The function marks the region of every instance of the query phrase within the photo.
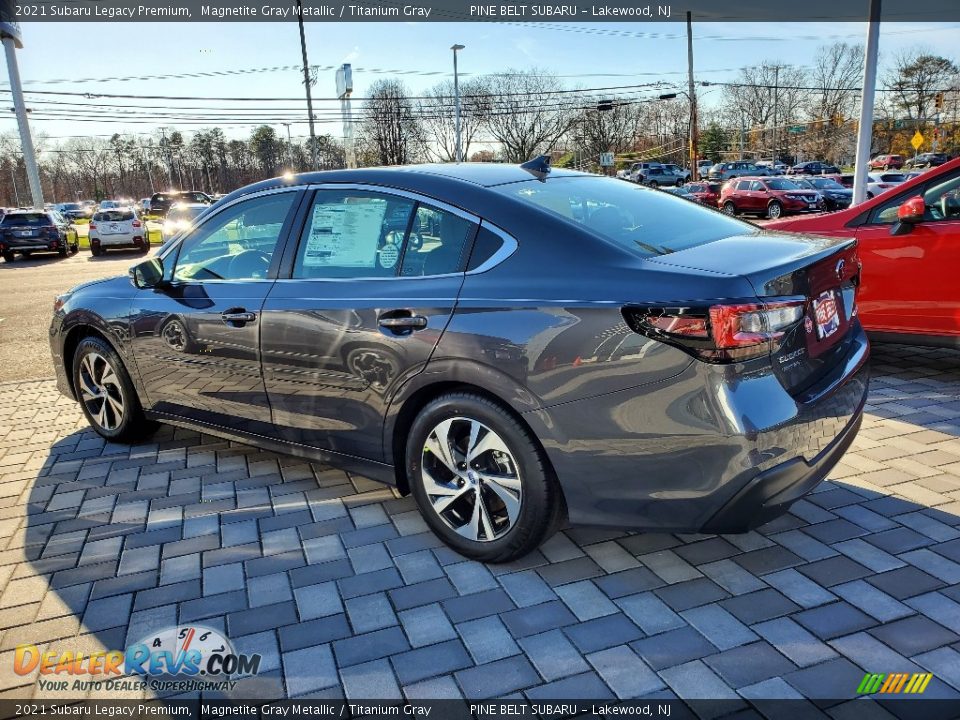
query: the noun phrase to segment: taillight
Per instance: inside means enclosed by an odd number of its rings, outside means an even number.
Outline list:
[[[134,220],[132,223],[132,227],[136,228],[140,228],[141,226],[141,222],[137,220]]]
[[[89,229],[92,230],[97,228],[96,223],[95,223],[92,221],[91,220],[88,226]]]
[[[784,300],[691,307],[625,307],[622,313],[631,329],[654,339],[673,345],[706,362],[723,363],[746,360],[770,354],[788,329],[800,321],[804,315],[806,300]]]

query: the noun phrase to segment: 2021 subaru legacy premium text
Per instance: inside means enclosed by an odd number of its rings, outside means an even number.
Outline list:
[[[164,422],[339,466],[412,492],[429,526],[459,553],[486,561],[508,561],[534,549],[564,522],[675,531],[738,532],[778,515],[823,479],[852,441],[859,427],[868,384],[868,343],[857,316],[858,260],[854,241],[775,234],[663,193],[610,179],[560,170],[536,162],[522,166],[460,164],[322,172],[258,183],[233,192],[126,277],[86,284],[57,299],[50,334],[59,388],[80,403],[92,427],[107,440],[131,441]]]

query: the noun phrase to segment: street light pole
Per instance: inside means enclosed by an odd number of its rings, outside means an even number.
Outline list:
[[[870,0],[869,18],[865,52],[865,59],[857,144],[855,159],[853,196],[852,205],[860,204],[866,199],[868,163],[872,140],[873,113],[878,55],[879,28],[881,7],[881,0]]]
[[[695,181],[699,180],[697,163],[698,131],[697,125],[698,121],[693,69],[692,12],[686,11],[687,38],[688,66],[689,131],[689,138],[690,180]]]
[[[44,201],[35,152],[28,122],[21,81],[16,56],[16,47],[22,47],[19,24],[10,22],[1,22],[0,27],[0,34],[4,48],[15,112],[17,120],[25,166],[34,208],[43,209]]]
[[[302,0],[297,0],[297,5],[299,32],[302,56],[304,80],[308,113],[309,131],[311,146],[311,170],[317,170],[317,147],[312,103],[310,75],[307,54],[303,16]]]
[[[466,47],[460,44],[455,44],[450,48],[453,52],[454,81],[455,103],[455,159],[458,164],[463,161],[461,145],[461,110],[459,88],[457,55],[458,51]]]

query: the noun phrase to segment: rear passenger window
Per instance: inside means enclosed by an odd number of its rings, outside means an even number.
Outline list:
[[[448,274],[462,271],[465,260],[465,251],[476,230],[476,225],[470,221],[449,212],[420,204],[415,214],[402,264],[401,275],[405,277]]]
[[[415,201],[387,194],[359,191],[317,191],[303,230],[294,267],[293,277],[303,279],[388,277],[397,276],[406,235],[415,207]]]

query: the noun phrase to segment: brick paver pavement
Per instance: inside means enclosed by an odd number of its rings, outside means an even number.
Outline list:
[[[411,498],[398,498],[390,488],[340,471],[166,427],[150,443],[133,447],[105,444],[86,426],[76,405],[59,396],[51,381],[0,385],[0,689],[6,697],[56,697],[13,669],[13,649],[23,641],[58,650],[120,649],[159,628],[198,623],[224,632],[240,651],[263,655],[260,675],[241,680],[234,692],[247,697],[417,698],[523,696],[537,700],[559,697],[851,698],[864,672],[933,671],[927,696],[960,697],[960,353],[888,346],[875,348],[868,415],[856,444],[823,485],[788,514],[750,534],[725,536],[648,534],[568,528],[520,563],[484,567],[443,548],[422,522]]]

